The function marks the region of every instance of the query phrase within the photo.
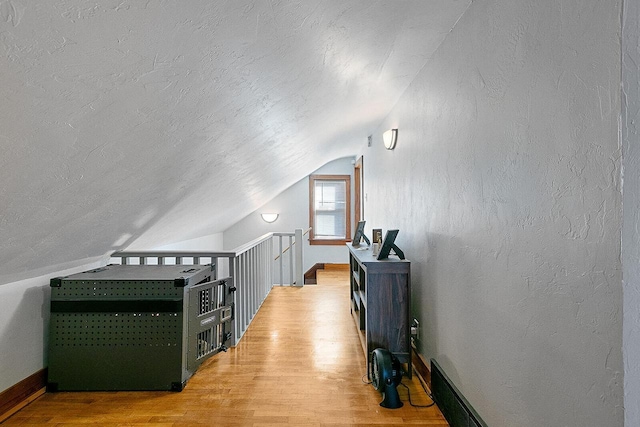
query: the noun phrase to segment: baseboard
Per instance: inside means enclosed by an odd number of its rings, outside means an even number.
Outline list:
[[[451,427],[487,427],[487,425],[462,394],[440,366],[435,359],[431,359],[432,393],[433,398],[447,421]]]
[[[45,393],[47,377],[47,369],[45,368],[33,374],[6,390],[0,393],[0,423],[4,422],[9,417]]]
[[[321,263],[317,263],[308,270],[308,271],[304,273],[304,285],[313,284],[317,284],[317,270],[348,271],[349,269],[349,264],[339,264]]]
[[[412,341],[411,345],[412,349],[412,354],[411,358],[413,367],[420,380],[425,384],[429,391],[431,391],[431,373],[430,369],[429,364],[424,357],[417,350],[417,349]]]
[[[308,271],[304,273],[304,283],[305,285],[310,284],[317,284],[317,271],[323,269],[324,269],[325,265],[324,263],[316,263],[315,265],[311,267]]]
[[[325,263],[324,266],[324,270],[341,271],[348,271],[349,269],[349,264],[345,263]]]

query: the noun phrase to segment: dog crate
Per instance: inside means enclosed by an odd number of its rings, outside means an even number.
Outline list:
[[[215,280],[215,265],[109,265],[102,268],[51,280],[51,311],[48,360],[48,391],[96,390],[182,390],[187,381],[205,359],[227,348],[223,345],[230,338],[234,313],[233,296],[234,287],[231,278]]]

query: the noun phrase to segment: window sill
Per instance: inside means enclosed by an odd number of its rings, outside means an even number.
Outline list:
[[[351,239],[341,239],[337,240],[323,239],[309,239],[310,246],[311,245],[345,245],[346,243],[351,241]]]

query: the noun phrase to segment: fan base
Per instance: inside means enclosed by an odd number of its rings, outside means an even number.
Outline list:
[[[383,392],[383,399],[380,406],[390,409],[395,409],[403,407],[403,402],[401,401],[398,393],[395,387],[390,386],[385,388],[387,389]]]

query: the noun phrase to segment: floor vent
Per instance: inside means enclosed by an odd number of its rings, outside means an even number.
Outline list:
[[[451,381],[434,359],[431,359],[431,385],[433,397],[439,408],[449,423],[451,427],[487,427],[487,425],[481,418]]]

